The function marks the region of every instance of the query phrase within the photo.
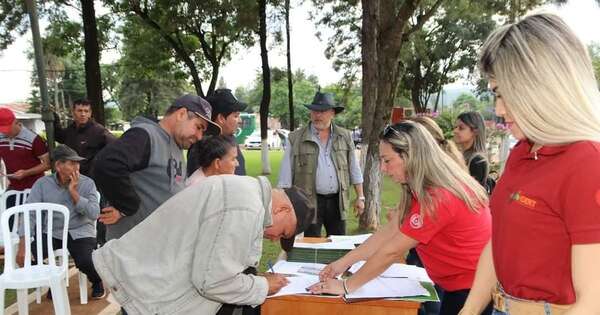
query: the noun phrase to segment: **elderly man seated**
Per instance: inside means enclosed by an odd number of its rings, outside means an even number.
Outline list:
[[[292,239],[313,221],[316,211],[301,191],[295,188],[287,190],[272,189],[268,179],[229,175],[210,176],[197,185],[192,185],[168,200],[146,219],[119,239],[113,240],[93,253],[94,263],[104,282],[129,315],[144,314],[215,314],[220,313],[245,314],[255,306],[263,303],[267,295],[274,294],[287,284],[287,278],[274,274],[256,275],[252,272],[258,265],[261,256],[263,237],[271,240]]]
[[[93,251],[96,247],[96,234],[95,223],[100,211],[96,187],[92,179],[79,173],[79,162],[85,159],[80,157],[75,151],[65,145],[59,145],[52,151],[51,156],[55,174],[44,176],[35,182],[26,203],[46,202],[60,204],[67,207],[70,212],[67,248],[78,269],[86,275],[92,284],[92,298],[99,299],[105,296],[105,292],[101,279],[95,270],[91,257]],[[52,231],[47,231],[45,220],[42,228],[44,257],[47,257],[46,233],[52,233],[53,248],[59,250],[62,246],[62,237],[63,223],[54,221]],[[25,245],[22,236],[17,256],[17,262],[22,265],[24,259]],[[19,234],[23,236],[23,226],[21,222]],[[35,221],[32,216],[32,230],[34,227]],[[32,248],[35,252],[36,246],[32,244]]]

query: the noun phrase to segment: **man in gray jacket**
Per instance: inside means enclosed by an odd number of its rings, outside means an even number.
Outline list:
[[[110,241],[102,248],[94,252],[93,257],[96,268],[116,299],[129,315],[154,314],[168,315],[182,314],[216,314],[224,304],[247,305],[255,306],[263,303],[266,297],[279,291],[288,282],[284,277],[274,274],[254,275],[243,272],[250,267],[257,267],[262,253],[262,239],[292,239],[311,223],[316,213],[309,200],[296,188],[285,191],[273,188],[265,177],[254,178],[244,176],[222,175],[209,177],[200,184],[190,186],[167,201],[145,220],[119,239]]]
[[[211,107],[207,101],[196,95],[185,95],[175,100],[167,110],[163,119],[158,123],[143,117],[136,117],[132,123],[132,127],[121,138],[105,147],[96,157],[94,176],[98,188],[110,206],[103,208],[99,220],[106,225],[106,240],[120,237],[146,218],[159,206],[172,196],[183,189],[186,177],[186,166],[183,156],[183,150],[188,148],[205,134],[216,135],[220,134],[220,127],[211,121]]]

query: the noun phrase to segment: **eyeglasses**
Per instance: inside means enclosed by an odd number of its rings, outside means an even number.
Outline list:
[[[414,127],[411,123],[406,122],[402,122],[394,125],[390,124],[387,125],[384,129],[382,133],[382,138],[389,138],[391,135],[391,133],[395,133],[396,135],[400,135],[403,133],[407,133],[411,132]]]
[[[395,129],[394,129],[393,125],[389,124],[383,129],[382,135],[384,138],[388,138],[392,132],[396,133],[396,134],[400,133]]]

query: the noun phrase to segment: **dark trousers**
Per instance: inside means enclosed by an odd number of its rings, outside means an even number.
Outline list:
[[[96,247],[96,238],[87,238],[73,239],[69,234],[67,242],[67,248],[70,255],[73,259],[77,268],[86,275],[91,283],[98,283],[102,281],[95,269],[93,265],[92,256],[92,252]],[[43,234],[43,257],[48,258],[47,247],[47,238],[46,234]],[[62,240],[54,238],[52,240],[53,244],[52,245],[54,250],[61,249],[62,247]],[[32,252],[34,259],[38,255],[35,253],[36,249],[35,240],[32,244]]]
[[[469,293],[470,289],[463,289],[465,290],[451,291],[445,291],[443,297],[440,311],[439,315],[457,315],[463,307]],[[491,315],[493,310],[491,302],[481,314],[484,315]]]
[[[425,302],[420,305],[418,315],[436,315],[440,314],[441,302]],[[424,267],[416,251],[417,250],[413,248],[409,250],[408,255],[406,259],[406,264],[413,265],[420,267]],[[443,300],[444,292],[442,288],[437,285],[433,285],[436,291],[440,300]]]
[[[309,237],[320,237],[323,224],[325,227],[327,237],[328,235],[346,235],[346,221],[341,219],[341,211],[339,204],[339,193],[325,195],[317,194],[317,224],[311,224],[304,233],[304,236]]]

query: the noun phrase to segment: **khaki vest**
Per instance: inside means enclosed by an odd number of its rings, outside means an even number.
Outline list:
[[[292,184],[302,188],[306,191],[308,197],[316,206],[316,173],[319,150],[318,144],[313,141],[310,129],[310,124],[289,134],[289,140],[292,147],[293,164],[292,167]],[[350,205],[350,154],[354,154],[354,147],[350,131],[333,124],[331,141],[333,141],[331,155],[338,179],[339,187],[339,200],[341,219],[345,221],[346,217],[345,211]]]

